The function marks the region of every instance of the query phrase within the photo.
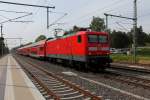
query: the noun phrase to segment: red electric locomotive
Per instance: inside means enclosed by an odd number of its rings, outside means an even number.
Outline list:
[[[69,63],[73,65],[78,64],[83,64],[86,66],[80,66],[80,68],[89,69],[103,69],[107,67],[105,66],[109,66],[111,61],[109,55],[110,54],[109,47],[109,37],[108,33],[104,32],[97,32],[83,31],[79,31],[79,32],[66,35],[53,39],[49,39],[38,42],[25,47],[19,49],[19,51],[24,51],[24,49],[30,49],[28,53],[29,53],[30,56],[40,57],[39,58],[43,57],[47,58],[52,61],[57,61],[59,58],[59,61],[65,62]],[[76,65],[75,67],[77,67]]]

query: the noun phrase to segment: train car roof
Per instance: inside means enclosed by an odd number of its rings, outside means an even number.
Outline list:
[[[46,40],[42,40],[38,42],[37,42],[24,46],[18,49],[30,48],[28,47],[34,47],[45,43]]]

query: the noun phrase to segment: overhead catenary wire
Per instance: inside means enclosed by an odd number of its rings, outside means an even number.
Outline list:
[[[110,9],[110,6],[111,8],[114,4],[117,5],[115,4],[120,4],[120,2],[122,6],[122,4],[126,4],[126,3],[122,3],[122,1],[118,0],[114,2],[113,2],[110,4],[98,9],[83,15],[79,17],[74,19],[75,20],[70,20],[66,22],[68,23],[66,27],[68,26],[68,28],[70,28],[77,23],[84,22],[92,18],[94,15],[91,14],[97,12],[100,14],[101,13],[101,14],[105,12],[109,12],[114,11],[114,9],[112,10],[113,9],[105,11],[106,9]],[[86,19],[84,18],[89,17]],[[126,2],[128,3],[130,2]],[[99,10],[100,12],[98,12]],[[118,9],[118,6],[117,7]],[[73,22],[74,21],[76,22]]]
[[[35,16],[40,10],[40,8],[37,8],[36,11],[35,11],[30,19],[33,20]],[[24,25],[24,30],[21,32],[24,33],[26,31],[29,26],[29,23],[27,23],[25,27]],[[41,0],[37,0],[36,5],[39,1]],[[45,1],[44,0],[44,2],[45,2]]]
[[[116,22],[116,24],[126,31],[130,31],[118,22]]]
[[[16,19],[20,19],[21,18],[26,17],[26,14],[25,16],[21,16],[16,18],[11,19],[3,15],[0,15],[2,17],[8,20],[5,21],[0,23],[2,24],[6,22],[18,22],[25,23],[34,22],[32,21],[16,21]],[[28,12],[29,13],[25,13],[28,15],[32,14]]]
[[[0,1],[0,3],[8,4],[13,5],[28,6],[33,7],[46,8],[56,8],[53,6],[54,7],[46,6],[36,5],[30,4],[26,4],[13,2]]]
[[[10,19],[0,22],[0,24],[1,24],[13,21],[14,20],[18,19],[32,15],[32,13],[30,13],[28,14],[14,18]]]
[[[6,19],[11,19],[3,15],[0,15],[2,17]]]
[[[6,12],[19,13],[24,13],[29,14],[29,12],[24,12],[14,11],[4,10],[0,10],[2,12]]]
[[[96,9],[96,10],[90,12],[79,17],[69,21],[70,22],[80,20],[81,18],[88,17],[88,15],[92,15],[92,14],[97,12],[100,11],[99,14],[100,12],[103,13],[102,11],[104,11],[104,10],[109,8],[113,6],[112,5],[116,4],[115,5],[118,3],[122,3],[122,1],[118,0],[116,0],[116,1],[109,4],[110,5],[105,5],[104,7]],[[111,11],[113,10],[108,10]]]
[[[61,12],[63,15],[50,24],[49,27],[53,25],[57,24],[57,22],[64,18],[66,15],[67,17],[67,13],[63,13]],[[53,12],[56,13],[58,12]],[[60,13],[59,11],[58,13]]]

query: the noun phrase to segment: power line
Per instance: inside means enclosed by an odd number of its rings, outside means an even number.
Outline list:
[[[37,15],[40,10],[40,8],[36,8],[38,9],[34,9],[36,10],[33,15],[30,19],[31,20],[32,20],[36,17],[34,16]],[[28,24],[30,23],[27,23],[25,27],[24,25],[23,31],[20,33],[24,33],[28,28],[28,27],[32,26]],[[36,0],[38,1],[34,4],[39,4],[37,3],[41,0]],[[42,3],[42,4],[46,2],[46,0],[43,2]],[[26,41],[28,40],[23,40]]]
[[[57,22],[64,18],[67,14],[68,13],[63,13],[61,12],[61,14],[62,14],[64,15],[60,17],[49,25],[48,27],[49,27],[56,24]],[[57,13],[57,12],[55,12],[53,13]],[[60,12],[58,12],[59,14]]]
[[[29,12],[24,12],[12,11],[4,10],[0,10],[0,11],[4,12],[8,12],[17,13],[24,13],[29,14]]]
[[[72,21],[76,21],[76,24],[78,22],[79,23],[79,20],[81,20],[80,22],[83,22],[86,21],[87,19],[91,19],[93,17],[93,15],[91,16],[92,13],[94,13],[100,10],[101,13],[104,13],[104,10],[113,6],[111,6],[115,4],[116,5],[116,4],[119,4],[122,3],[120,0],[118,0],[115,2],[112,3],[103,7],[91,12],[83,15],[83,16],[80,16],[81,17],[75,18],[75,19],[67,22],[67,23],[73,22]],[[89,17],[89,18],[86,19],[86,20],[85,19],[81,20],[82,18]],[[110,12],[114,10],[110,10],[105,12]],[[69,26],[72,26],[72,25],[69,25]],[[126,4],[125,2],[124,4]],[[74,24],[74,23],[71,23]],[[90,17],[89,16],[90,16]]]
[[[137,17],[139,18],[143,18],[149,16],[150,16],[150,13],[146,13],[148,14],[144,14]]]
[[[9,4],[14,5],[27,6],[32,7],[45,8],[47,9],[47,28],[50,28],[48,27],[49,23],[49,10],[50,8],[54,9],[55,7],[54,5],[53,7],[47,6],[36,5],[28,4],[18,3],[14,2],[10,2],[0,1],[0,3]]]
[[[0,3],[2,3],[14,5],[27,6],[34,7],[47,8],[56,8],[53,6],[54,7],[46,6],[36,5],[28,4],[18,3],[12,2],[0,1]]]
[[[123,29],[127,31],[130,31],[118,22],[115,23]]]
[[[2,17],[6,19],[11,19],[2,15],[0,15]]]
[[[75,21],[78,19],[80,19],[87,16],[87,18],[89,14],[90,16],[93,12],[94,13],[98,11],[102,11],[101,12],[107,8],[110,7],[115,4],[116,5],[118,3],[123,3],[119,0],[116,0],[116,2],[114,2],[101,8],[98,8],[98,9],[83,15],[73,20],[72,21],[76,20]],[[70,20],[69,22],[71,22]],[[111,9],[111,11],[112,11],[112,10]]]
[[[30,18],[32,21],[33,19],[37,13],[38,13],[40,8],[38,8],[32,16],[32,18]],[[23,31],[21,32],[24,33],[24,31],[25,31],[27,27],[29,27],[28,23],[29,24],[28,22],[26,26],[25,26]],[[37,4],[40,0],[39,0],[35,3]]]
[[[32,15],[32,13],[31,13],[21,16],[15,18],[9,19],[5,21],[0,22],[0,24],[1,24],[13,21],[14,20],[22,18],[28,16]]]

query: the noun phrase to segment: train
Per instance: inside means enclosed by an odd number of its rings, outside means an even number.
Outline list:
[[[93,69],[98,70],[103,70],[108,67],[110,66],[110,64],[112,61],[110,57],[109,35],[107,32],[103,32],[85,31],[79,31],[71,34],[67,34],[63,36],[55,38],[49,38],[45,40],[41,40],[41,41],[24,46],[17,49],[17,53],[26,56],[28,56],[40,59],[45,59],[52,62],[59,62],[66,63],[72,65],[76,65],[73,67],[77,67],[80,69],[89,70]]]

